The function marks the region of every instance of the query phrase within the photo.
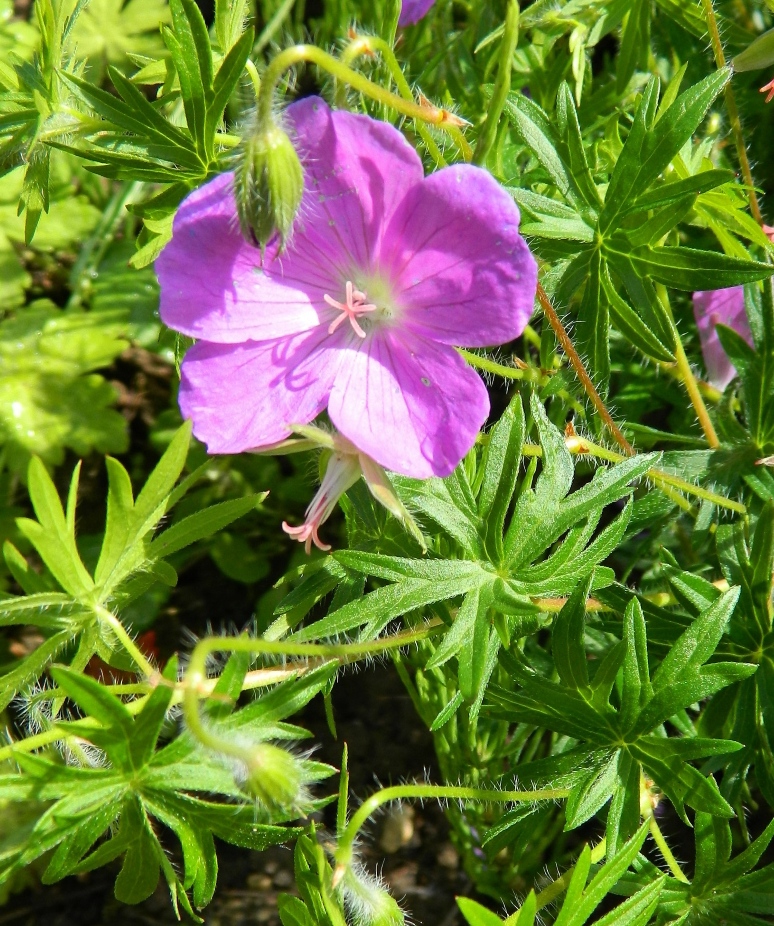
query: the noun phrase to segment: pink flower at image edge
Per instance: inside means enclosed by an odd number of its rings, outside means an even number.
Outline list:
[[[155,263],[161,287],[160,311],[164,324],[198,340],[183,359],[180,396],[181,409],[211,453],[233,453],[268,447],[288,437],[294,424],[307,424],[325,409],[338,430],[361,451],[389,470],[419,478],[448,475],[471,447],[489,412],[488,394],[479,376],[461,359],[454,346],[485,347],[508,342],[520,335],[532,312],[537,278],[536,264],[518,231],[519,213],[511,198],[484,169],[460,164],[424,177],[420,158],[396,128],[362,115],[332,111],[320,98],[307,98],[287,108],[287,120],[305,169],[305,192],[293,236],[283,254],[271,243],[265,257],[240,235],[230,174],[222,174],[189,195],[176,214],[172,239]]]
[[[399,23],[400,26],[412,25],[416,23],[426,15],[434,4],[436,0],[403,0]]]
[[[744,286],[738,286],[713,291],[695,292],[693,296],[694,314],[699,333],[709,383],[722,391],[729,384],[736,374],[736,370],[723,349],[716,330],[716,324],[722,324],[733,329],[750,344],[752,340],[744,305]]]

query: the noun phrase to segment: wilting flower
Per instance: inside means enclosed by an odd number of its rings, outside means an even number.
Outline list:
[[[744,306],[744,286],[738,286],[729,288],[703,292],[694,292],[693,297],[694,313],[699,332],[701,345],[709,382],[721,391],[729,384],[736,374],[736,370],[723,349],[717,334],[716,325],[722,324],[733,329],[741,336],[751,343],[751,334]]]
[[[305,447],[323,447],[329,454],[324,475],[319,489],[306,511],[304,524],[294,528],[283,521],[283,530],[290,536],[305,544],[307,555],[311,552],[312,543],[323,551],[331,550],[330,546],[319,539],[319,528],[329,518],[341,496],[362,476],[375,499],[405,526],[424,548],[424,539],[414,521],[397,496],[384,470],[373,460],[358,450],[349,440],[338,434],[332,434],[312,426],[299,426],[295,428],[304,440],[297,442]]]
[[[172,238],[155,265],[161,285],[160,315],[167,325],[198,340],[183,359],[180,407],[212,454],[264,448],[287,438],[295,425],[310,422],[326,408],[335,427],[363,453],[387,469],[416,478],[448,475],[471,447],[489,412],[488,391],[452,346],[480,347],[506,343],[520,335],[533,309],[537,265],[518,232],[519,213],[511,198],[484,169],[463,164],[424,177],[420,158],[396,128],[362,115],[331,111],[321,98],[307,98],[289,107],[286,116],[305,170],[305,192],[293,234],[282,254],[275,239],[264,256],[240,235],[230,174],[222,174],[190,195],[177,211]]]
[[[414,24],[423,18],[434,4],[436,0],[403,0],[399,23],[400,26],[404,26]]]

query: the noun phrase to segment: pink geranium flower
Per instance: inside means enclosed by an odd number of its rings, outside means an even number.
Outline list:
[[[239,232],[230,174],[220,175],[191,194],[176,213],[172,240],[155,263],[161,286],[160,313],[165,324],[198,340],[183,361],[180,407],[212,454],[265,448],[287,438],[294,425],[308,423],[325,409],[339,432],[386,469],[418,478],[448,475],[472,445],[489,411],[488,394],[480,378],[463,360],[453,346],[484,347],[508,342],[521,334],[533,309],[537,267],[518,231],[519,213],[511,198],[485,170],[467,165],[452,166],[425,178],[419,156],[396,128],[362,115],[331,111],[322,99],[310,97],[288,108],[287,119],[305,170],[305,192],[295,230],[286,250],[270,245],[264,258]]]
[[[436,0],[403,0],[399,23],[400,26],[404,26],[414,24],[423,18],[434,4]]]
[[[744,286],[738,286],[718,290],[693,293],[694,313],[699,332],[701,345],[709,382],[721,391],[729,384],[736,374],[736,370],[723,349],[717,334],[716,325],[722,324],[733,329],[751,344],[752,340],[744,305]]]

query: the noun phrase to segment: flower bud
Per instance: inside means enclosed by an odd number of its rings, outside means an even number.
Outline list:
[[[243,790],[271,810],[289,810],[297,807],[303,803],[303,774],[299,760],[286,750],[268,743],[261,743],[251,750],[250,757],[245,760],[245,767],[239,783]]]
[[[762,69],[774,65],[774,29],[771,29],[754,40],[746,49],[733,59],[732,65],[735,71],[739,72]]]
[[[347,868],[338,889],[352,921],[360,926],[405,926],[405,917],[398,903],[382,885],[381,881],[367,872],[358,862]]]
[[[290,235],[303,193],[304,186],[302,166],[293,144],[285,131],[272,122],[267,126],[258,128],[244,139],[239,163],[235,173],[235,190],[237,207],[242,233],[247,240],[252,240],[264,249],[275,234],[279,234],[283,246]]]

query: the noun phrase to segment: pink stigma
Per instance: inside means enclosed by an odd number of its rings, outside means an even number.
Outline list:
[[[765,101],[767,103],[771,102],[774,97],[774,79],[767,84],[759,89],[761,93],[767,93]]]
[[[326,552],[331,550],[331,546],[321,541],[318,534],[320,523],[309,522],[296,527],[291,526],[286,522],[283,521],[282,528],[290,537],[305,544],[305,551],[308,556],[311,552],[312,543],[319,549]]]
[[[361,338],[365,338],[366,334],[359,324],[357,319],[358,315],[378,310],[376,305],[366,303],[367,295],[363,292],[355,289],[351,281],[346,282],[346,303],[342,303],[333,299],[330,295],[325,294],[324,299],[327,304],[343,313],[331,323],[327,333],[332,334],[341,324],[348,320],[357,335]]]

